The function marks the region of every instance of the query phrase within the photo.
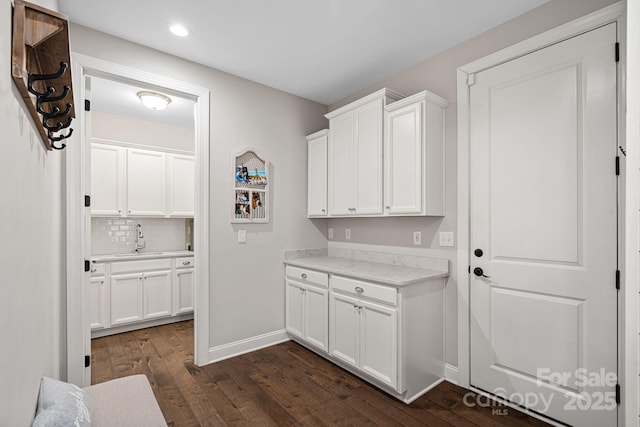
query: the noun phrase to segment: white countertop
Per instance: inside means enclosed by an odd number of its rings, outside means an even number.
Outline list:
[[[124,261],[144,259],[165,258],[193,256],[195,252],[189,251],[168,251],[164,252],[156,251],[157,252],[149,251],[151,252],[111,254],[95,255],[91,256],[91,260],[95,262],[103,262]]]
[[[449,276],[448,271],[443,271],[402,266],[398,265],[364,261],[347,258],[324,256],[290,259],[283,261],[287,265],[301,267],[336,274],[342,275],[364,280],[373,281],[398,286],[408,285],[431,279],[441,278]]]

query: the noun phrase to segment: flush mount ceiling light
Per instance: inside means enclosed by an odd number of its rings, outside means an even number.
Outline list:
[[[164,110],[171,103],[171,99],[164,95],[154,92],[146,91],[142,91],[137,93],[137,95],[140,99],[143,104],[148,108],[152,110]]]
[[[175,35],[179,37],[186,37],[189,35],[189,31],[187,28],[180,24],[171,24],[169,28],[171,32]]]

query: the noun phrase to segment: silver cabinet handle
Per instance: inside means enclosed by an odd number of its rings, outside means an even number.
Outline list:
[[[106,281],[102,280],[101,279],[100,284],[104,284],[105,282]]]
[[[308,275],[306,273],[302,273],[301,276],[303,279],[307,279]]]
[[[95,269],[91,269],[90,272],[93,273],[97,271],[97,269],[93,268]]]
[[[188,261],[184,261],[183,260],[182,265],[188,265],[192,262]]]
[[[390,208],[390,206],[385,206],[385,209],[389,210]]]
[[[364,291],[364,289],[363,288],[358,286],[359,287],[355,287],[355,291],[358,293],[363,293]]]

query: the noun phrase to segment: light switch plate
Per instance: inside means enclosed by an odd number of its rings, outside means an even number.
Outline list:
[[[440,246],[447,247],[453,247],[454,245],[454,232],[440,232],[439,235],[439,242]]]
[[[329,239],[333,239],[334,237],[334,229],[332,228],[328,228],[328,237]]]
[[[247,237],[246,230],[242,229],[240,230],[238,230],[237,238],[237,242],[240,243],[246,243],[247,241]]]
[[[345,231],[345,238],[346,240],[350,240],[351,238],[351,230],[350,228],[346,228]]]
[[[419,231],[414,231],[413,234],[413,244],[416,245],[420,246],[421,244],[421,232]]]

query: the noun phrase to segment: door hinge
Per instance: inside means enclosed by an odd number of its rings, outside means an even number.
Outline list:
[[[618,290],[620,289],[621,281],[621,277],[620,270],[616,270],[616,289]]]
[[[615,45],[615,61],[616,63],[620,61],[620,46],[619,42],[616,42]]]
[[[84,198],[84,206],[86,207],[90,207],[91,205],[91,196],[89,195],[85,195]]]
[[[84,102],[84,110],[87,111],[91,111],[91,101],[87,99]]]
[[[467,85],[470,86],[471,86],[475,84],[475,74],[471,73],[472,74],[468,74],[467,79]]]
[[[86,260],[85,258],[84,263],[84,270],[85,272],[89,272],[91,268],[90,267],[90,260]]]
[[[91,364],[91,356],[89,355],[85,355],[84,362],[84,367],[86,368],[90,366]]]
[[[471,271],[471,268],[469,264],[468,268],[468,272],[470,275]]]
[[[616,176],[619,176],[620,174],[620,157],[618,156],[616,156],[615,162],[615,166]]]
[[[619,384],[616,384],[615,389],[615,396],[616,402],[619,406],[621,402],[621,388]]]

